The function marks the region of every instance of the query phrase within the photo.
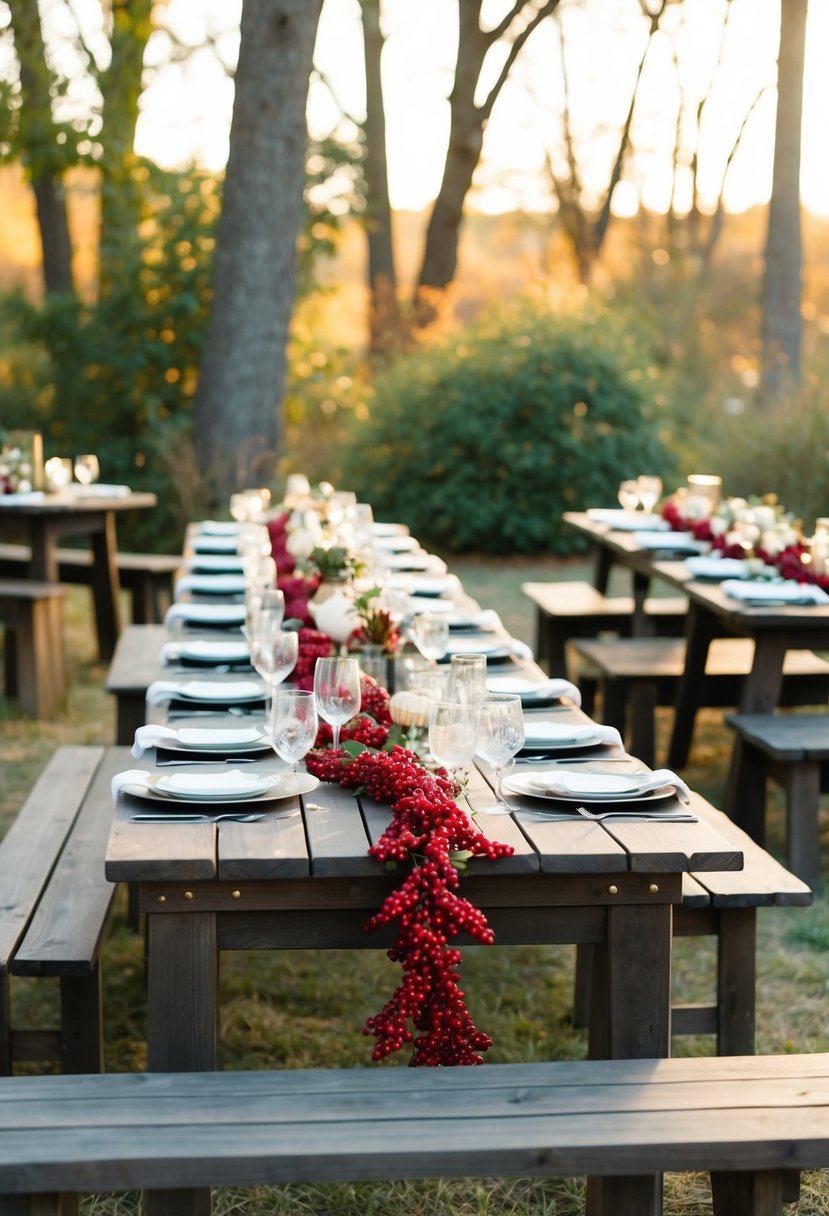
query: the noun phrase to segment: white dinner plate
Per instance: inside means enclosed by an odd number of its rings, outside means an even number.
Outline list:
[[[197,527],[197,533],[200,535],[208,535],[228,537],[229,536],[236,537],[239,535],[240,527],[239,523],[235,521],[224,521],[204,520]]]
[[[615,530],[631,531],[668,529],[669,525],[661,516],[617,508],[589,508],[586,513],[591,520],[606,524]]]
[[[242,574],[244,570],[244,562],[241,557],[231,554],[199,554],[185,559],[185,566],[189,571],[195,574]]]
[[[502,783],[505,789],[521,795],[567,802],[588,803],[609,803],[639,801],[654,801],[673,796],[676,790],[668,785],[641,793],[634,777],[599,773],[573,773],[556,769],[547,773],[534,770],[530,772],[515,772],[504,777]],[[545,776],[549,782],[561,783],[560,791],[549,788],[545,782]]]
[[[178,581],[185,590],[194,595],[215,595],[224,596],[245,594],[248,584],[244,574],[234,573],[209,573],[207,574],[188,574]]]
[[[279,774],[261,775],[234,769],[222,772],[198,773],[180,772],[169,774],[152,774],[149,779],[151,789],[169,798],[205,801],[227,801],[260,796],[277,788],[281,779]]]
[[[399,573],[391,575],[388,581],[388,585],[393,588],[407,591],[414,596],[439,597],[456,586],[456,581],[453,576],[435,577],[413,573]]]
[[[374,549],[392,553],[399,552],[409,552],[420,549],[420,545],[417,539],[410,535],[393,533],[388,535],[380,534],[375,534],[372,544]]]
[[[234,805],[238,803],[271,803],[312,792],[319,784],[319,778],[300,771],[295,777],[290,772],[280,776],[280,783],[269,788],[247,793],[233,795],[225,793],[220,797],[212,798],[182,794],[173,795],[150,786],[128,785],[123,788],[123,792],[151,803],[160,810],[165,807],[173,813],[189,806],[203,812],[210,806]]]
[[[250,662],[250,650],[248,642],[195,640],[181,645],[178,651],[178,660],[189,660],[202,663],[237,663]]]
[[[207,727],[203,728],[178,728],[177,739],[165,740],[159,745],[165,750],[200,751],[215,751],[222,754],[233,754],[234,752],[269,751],[272,747],[270,740],[264,730],[258,727],[242,728]]]
[[[602,742],[601,736],[597,736],[594,728],[588,725],[557,723],[541,720],[525,724],[525,736],[524,751],[539,750],[545,751],[578,747],[596,746]]]
[[[685,567],[695,578],[710,581],[722,581],[728,579],[742,579],[748,577],[748,566],[746,561],[740,559],[724,557],[720,558],[706,555],[690,556],[685,561]]]
[[[237,538],[233,536],[222,536],[200,535],[193,538],[191,542],[191,548],[196,553],[230,554],[237,555]]]
[[[511,652],[510,644],[501,638],[470,636],[450,636],[446,652],[447,656],[472,654],[481,653],[492,657],[501,656],[508,656]]]
[[[453,600],[413,595],[409,599],[409,611],[414,615],[421,613],[452,613],[456,610]]]
[[[180,620],[190,624],[240,626],[245,622],[246,610],[244,604],[178,603],[169,610],[169,615],[172,620]]]
[[[173,695],[175,700],[234,702],[244,702],[260,700],[267,696],[267,692],[259,683],[252,681],[194,681],[178,685]]]

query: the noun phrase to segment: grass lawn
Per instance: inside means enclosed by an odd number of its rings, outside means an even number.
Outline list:
[[[355,1066],[368,1061],[371,1042],[361,1034],[365,1019],[383,1004],[396,982],[396,970],[380,951],[223,955],[221,983],[221,1043],[225,1068]],[[583,1195],[579,1181],[497,1181],[413,1183],[220,1190],[213,1205],[218,1213],[335,1216],[438,1216],[489,1216],[524,1213],[528,1216],[574,1216],[582,1211]],[[464,988],[477,1024],[493,1036],[492,1062],[577,1057],[585,1052],[585,1033],[573,1027],[571,1015],[573,949],[560,947],[495,947],[466,949],[463,967]],[[829,1051],[829,901],[820,897],[813,908],[760,910],[758,958],[758,1051],[776,1052]],[[33,780],[55,747],[63,743],[109,743],[114,737],[114,712],[104,690],[105,669],[96,662],[87,591],[72,589],[67,636],[72,688],[69,712],[61,722],[45,724],[22,720],[10,704],[0,700],[0,749],[5,777],[0,795],[0,835],[9,824]],[[121,907],[104,955],[107,1066],[112,1070],[139,1070],[145,1064],[143,942],[128,930]],[[468,592],[486,606],[495,607],[514,635],[533,643],[533,615],[519,588],[523,581],[586,576],[586,566],[581,563],[469,560],[451,562]],[[715,803],[722,789],[730,739],[719,712],[703,714],[686,778]],[[714,971],[713,949],[705,939],[679,940],[675,956],[676,995],[686,1000],[709,999]],[[707,1178],[684,1174],[667,1178],[665,1211],[671,1216],[694,1216],[711,1210]],[[48,982],[19,980],[13,984],[13,1004],[18,1021],[42,1022],[57,1011],[57,991]],[[800,1203],[787,1210],[800,1216],[829,1216],[829,1180],[821,1173],[806,1178]],[[118,1200],[85,1200],[86,1213],[135,1211],[135,1195]],[[676,1053],[701,1054],[713,1051],[711,1040],[682,1038],[675,1041]],[[772,830],[771,850],[780,852],[779,827]],[[660,724],[664,738],[669,712],[664,710]]]

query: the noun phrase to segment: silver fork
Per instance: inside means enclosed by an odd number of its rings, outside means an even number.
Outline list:
[[[255,759],[251,757],[241,757],[237,758],[229,757],[225,758],[217,757],[216,760],[201,759],[183,760],[157,760],[155,767],[159,768],[164,767],[184,766],[214,764],[239,764],[256,763]]]
[[[130,817],[130,822],[143,822],[164,823],[168,822],[185,823],[219,822],[228,820],[245,823],[258,821],[264,818],[264,812],[246,813],[229,812],[216,815],[193,813],[168,813],[164,814],[144,813],[135,814]]]
[[[698,822],[697,818],[689,813],[681,812],[633,811],[613,811],[594,813],[581,806],[575,808],[576,813],[582,818],[592,822],[602,822],[608,820],[639,821],[647,820],[652,821],[675,822]],[[545,819],[565,821],[572,820],[573,816],[569,813],[534,811],[533,814]]]

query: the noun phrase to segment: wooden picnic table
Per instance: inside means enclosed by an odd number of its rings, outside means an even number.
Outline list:
[[[634,637],[648,631],[642,606],[653,579],[681,589],[689,598],[686,638],[685,668],[679,684],[672,735],[668,753],[668,764],[675,769],[687,763],[692,727],[698,704],[698,691],[712,640],[717,637],[735,636],[751,638],[755,644],[751,670],[743,681],[739,707],[741,713],[770,712],[779,705],[785,654],[791,650],[829,650],[829,606],[811,605],[750,606],[731,599],[719,585],[693,579],[682,561],[665,559],[639,545],[633,533],[616,531],[580,512],[567,512],[563,518],[590,540],[596,555],[595,579],[600,589],[614,562],[632,570],[634,586]],[[735,810],[737,787],[743,762],[742,741],[736,739],[723,804],[729,813]]]
[[[47,494],[38,499],[18,499],[13,494],[0,501],[0,539],[23,541],[32,548],[27,577],[43,582],[59,583],[58,541],[60,537],[79,536],[88,537],[93,558],[92,584],[100,657],[105,660],[111,659],[121,628],[117,554],[116,515],[125,511],[145,510],[155,506],[157,499],[153,493],[133,492],[121,496],[85,495],[64,491]]]

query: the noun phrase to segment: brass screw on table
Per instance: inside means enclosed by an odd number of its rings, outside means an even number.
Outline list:
[[[653,883],[648,886],[649,893],[656,895],[659,891],[659,888],[658,884]]]
[[[241,891],[237,889],[231,892],[231,896],[233,899],[237,899],[241,898]]]
[[[609,895],[617,895],[619,891],[618,886],[612,884],[607,888]]]
[[[193,892],[189,891],[184,891],[184,899],[191,902],[194,898]]]

